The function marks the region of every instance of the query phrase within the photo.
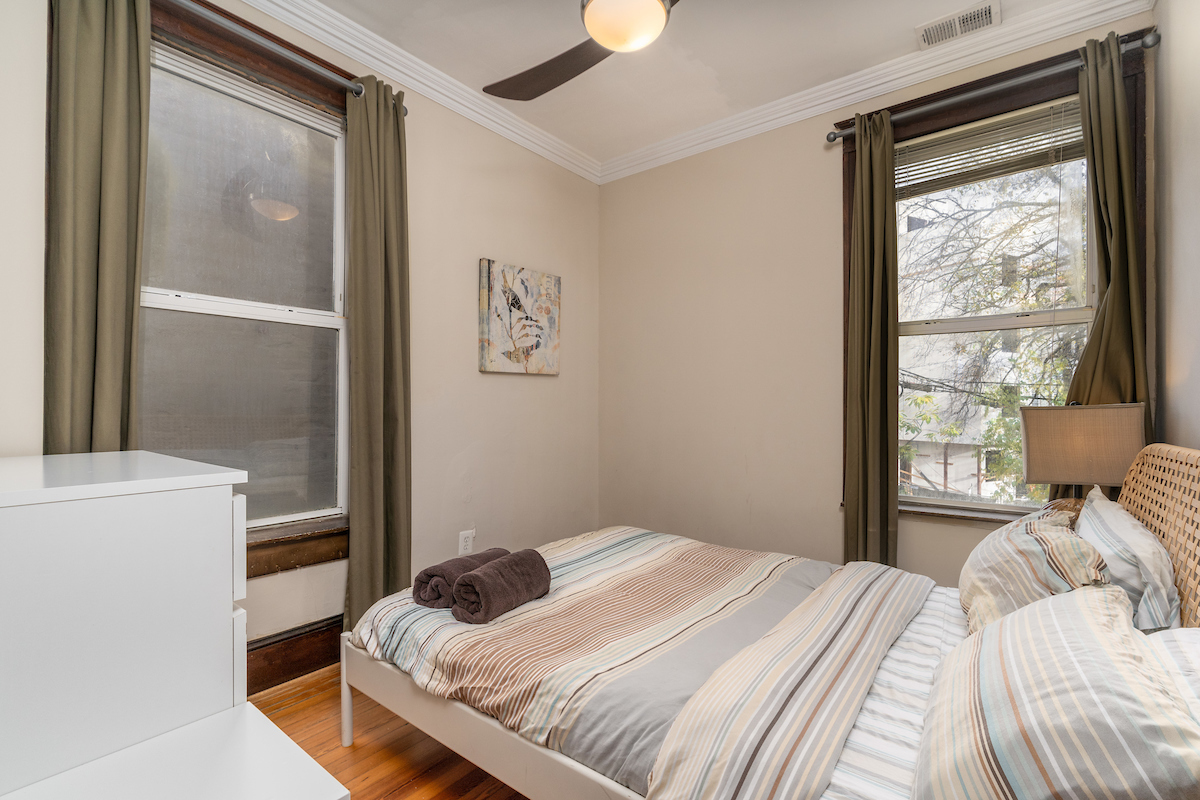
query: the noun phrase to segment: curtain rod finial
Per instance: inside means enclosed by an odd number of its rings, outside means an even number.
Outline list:
[[[1161,41],[1161,34],[1157,31],[1151,31],[1144,36],[1141,41],[1143,48],[1148,49],[1156,47]]]
[[[836,142],[838,138],[837,132],[832,131],[827,134],[826,138],[827,142],[832,143]]]

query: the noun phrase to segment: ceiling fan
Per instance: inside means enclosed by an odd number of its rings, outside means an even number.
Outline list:
[[[586,30],[591,38],[555,57],[519,74],[484,87],[484,93],[505,99],[525,101],[534,99],[578,76],[616,52],[629,52],[640,49],[653,41],[666,25],[670,11],[681,0],[581,0],[581,12]]]

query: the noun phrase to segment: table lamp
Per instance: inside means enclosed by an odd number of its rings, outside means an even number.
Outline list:
[[[1020,407],[1025,481],[1032,484],[1048,483],[1074,486],[1076,503],[1061,504],[1076,510],[1082,506],[1080,486],[1120,487],[1130,466],[1145,444],[1145,405],[1140,403],[1105,405],[1029,406]]]

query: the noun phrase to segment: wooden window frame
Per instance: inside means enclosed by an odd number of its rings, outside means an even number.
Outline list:
[[[226,69],[247,79],[297,100],[342,117],[346,114],[345,89],[315,72],[298,69],[295,65],[250,41],[232,39],[227,31],[167,0],[151,0],[151,35],[153,40],[172,46],[196,58]],[[189,0],[195,3],[335,74],[352,81],[356,76],[205,0]]]
[[[894,126],[895,144],[1077,94],[1079,87],[1077,71],[1066,71],[1025,84],[1009,92],[999,92],[983,100],[956,105],[899,123]],[[1123,54],[1123,75],[1133,131],[1138,235],[1137,249],[1143,305],[1148,303],[1147,293],[1147,88],[1144,50],[1137,48]],[[856,175],[856,136],[842,138],[843,184],[843,260],[844,274],[843,297],[843,398],[847,391],[850,261],[854,186]],[[1077,49],[968,83],[887,107],[892,114],[920,109],[932,103],[954,98],[1078,59]],[[901,513],[922,513],[966,519],[978,519],[987,509],[984,504],[928,507],[913,503],[911,508],[901,508]],[[1122,43],[1139,40],[1153,28],[1146,28],[1119,37]],[[846,406],[843,402],[843,466],[845,462]],[[835,123],[838,129],[853,128],[854,118]],[[1015,516],[1018,512],[1003,512],[1001,516]]]

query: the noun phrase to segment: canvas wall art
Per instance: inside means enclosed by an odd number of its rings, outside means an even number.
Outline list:
[[[522,268],[498,264],[492,259],[481,259],[479,265],[479,370],[485,372],[498,372],[557,375],[559,368],[560,277]]]

